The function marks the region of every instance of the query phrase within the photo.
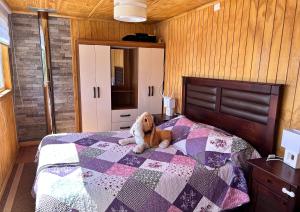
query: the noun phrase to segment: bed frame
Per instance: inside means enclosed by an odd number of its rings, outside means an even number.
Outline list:
[[[246,140],[250,143],[264,156],[273,152],[274,154],[276,133],[283,87],[283,85],[246,82],[225,80],[208,79],[204,78],[184,77],[183,79],[182,114],[193,120],[215,126],[240,137]]]

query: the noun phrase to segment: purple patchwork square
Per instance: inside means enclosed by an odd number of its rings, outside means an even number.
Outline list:
[[[101,141],[109,142],[114,143],[118,143],[119,140],[123,138],[113,137],[105,137],[107,138],[102,138]]]
[[[140,157],[133,155],[127,155],[121,159],[118,163],[134,167],[139,167],[143,164],[146,159],[147,158]]]
[[[148,202],[147,200],[142,207],[142,210],[140,211],[154,211],[152,212],[159,211],[167,211],[171,205],[171,203],[157,193],[155,192],[151,194],[152,195],[148,198]]]
[[[177,143],[176,142],[187,138],[190,131],[190,127],[184,126],[174,126],[172,129],[172,137],[173,143]]]
[[[198,191],[188,184],[187,184],[175,201],[173,204],[178,208],[182,210],[183,211],[193,211],[196,207],[203,196],[202,196]]]
[[[100,141],[101,140],[105,138],[110,137],[116,134],[112,132],[101,132],[99,133],[94,133],[93,135],[89,136],[89,138]]]
[[[177,119],[173,119],[166,122],[158,126],[158,128],[163,130],[164,129],[175,126],[175,125],[179,119],[178,117]]]
[[[242,169],[238,167],[234,167],[233,170],[235,175],[232,179],[230,186],[233,188],[237,189],[246,193],[248,193],[248,191],[247,182],[245,178]]]
[[[75,142],[76,144],[84,146],[90,146],[98,142],[97,140],[89,138],[84,138],[82,139],[81,139]]]
[[[218,175],[218,172],[215,170],[209,170],[204,167],[199,165],[195,168],[193,173],[188,183],[189,184],[204,196],[214,203],[220,207],[224,199],[226,194],[229,187],[226,182],[221,179]]]
[[[85,168],[93,170],[99,172],[103,173],[109,169],[110,168],[111,168],[114,163],[107,161],[94,158],[81,157],[80,160],[80,165]]]
[[[135,212],[126,205],[122,202],[117,199],[115,199],[111,204],[106,211],[110,211],[115,212],[119,211],[122,212]]]
[[[170,162],[172,159],[174,155],[168,153],[156,151],[154,151],[149,158],[150,159],[158,161],[166,162]]]
[[[223,166],[224,166],[228,159],[230,159],[231,155],[230,153],[222,153],[218,152],[206,151],[205,154],[205,165],[206,165],[213,168],[217,168]]]
[[[147,159],[151,156],[154,151],[152,150],[154,149],[146,149],[143,153],[139,154],[139,156]],[[136,156],[137,154],[132,151],[131,151],[127,154],[130,155]]]
[[[186,146],[187,154],[192,156],[196,155],[200,152],[204,152],[205,150],[206,145],[207,137],[201,137],[197,138],[187,139],[186,144]]]
[[[129,178],[125,183],[121,191],[117,194],[117,199],[127,205],[135,211],[144,211],[140,209],[142,208],[143,204],[144,205],[146,201],[149,201],[149,197],[151,196],[154,191],[143,184],[143,183],[131,178]]]

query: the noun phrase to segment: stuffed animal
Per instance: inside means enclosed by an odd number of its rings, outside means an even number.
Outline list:
[[[138,144],[134,147],[133,152],[138,153],[142,153],[145,149],[159,146],[161,148],[167,148],[170,144],[172,138],[171,131],[167,130],[161,130],[155,127],[153,116],[150,113],[146,112],[139,116],[136,121],[133,125],[130,130],[130,133],[134,136],[130,138],[121,139],[119,142],[120,145],[125,145],[133,143],[134,143]]]

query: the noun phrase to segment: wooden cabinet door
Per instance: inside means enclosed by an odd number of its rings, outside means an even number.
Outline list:
[[[149,112],[153,114],[158,114],[162,113],[162,99],[161,91],[163,82],[164,72],[164,49],[154,48],[152,49],[151,50],[151,69],[150,86],[152,86],[152,92],[154,93],[151,93],[149,108]]]
[[[138,97],[139,95],[138,102],[138,107],[139,115],[145,112],[149,112],[153,114],[157,114],[162,112],[162,97],[160,91],[163,82],[164,68],[164,50],[156,48],[139,48],[138,51]]]
[[[79,45],[79,57],[80,79],[80,88],[81,110],[81,114],[82,132],[94,132],[98,130],[97,121],[97,100],[95,91],[96,81],[96,75],[95,68],[96,70],[95,53],[95,49],[94,45]]]
[[[111,69],[110,52],[110,46],[105,46],[95,45],[96,65],[96,76],[97,98],[97,112],[96,119],[97,117],[98,130],[96,131],[110,131],[111,129],[111,79],[110,74],[111,72],[110,67]]]
[[[286,212],[290,211],[290,208],[288,198],[285,198],[280,195],[273,192],[267,188],[263,185],[255,181],[253,183],[253,194],[251,200],[252,201],[251,205],[251,211],[256,212],[264,211],[265,212]]]
[[[138,115],[140,115],[144,112],[151,112],[149,111],[150,109],[149,104],[151,104],[149,101],[151,92],[150,88],[151,82],[151,70],[152,72],[151,65],[151,49],[149,48],[138,48]]]

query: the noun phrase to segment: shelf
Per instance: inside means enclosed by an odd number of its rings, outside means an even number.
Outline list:
[[[165,43],[159,43],[143,42],[125,41],[103,41],[85,40],[78,40],[77,43],[80,44],[97,45],[106,45],[114,47],[129,47],[136,48],[140,47],[147,48],[165,48]]]
[[[112,110],[118,110],[133,109],[137,109],[137,107],[136,106],[132,106],[128,105],[127,106],[125,105],[123,106],[117,106],[119,107],[115,106],[117,107],[112,107]]]
[[[135,91],[131,90],[113,90],[110,92],[115,93],[132,93]]]

